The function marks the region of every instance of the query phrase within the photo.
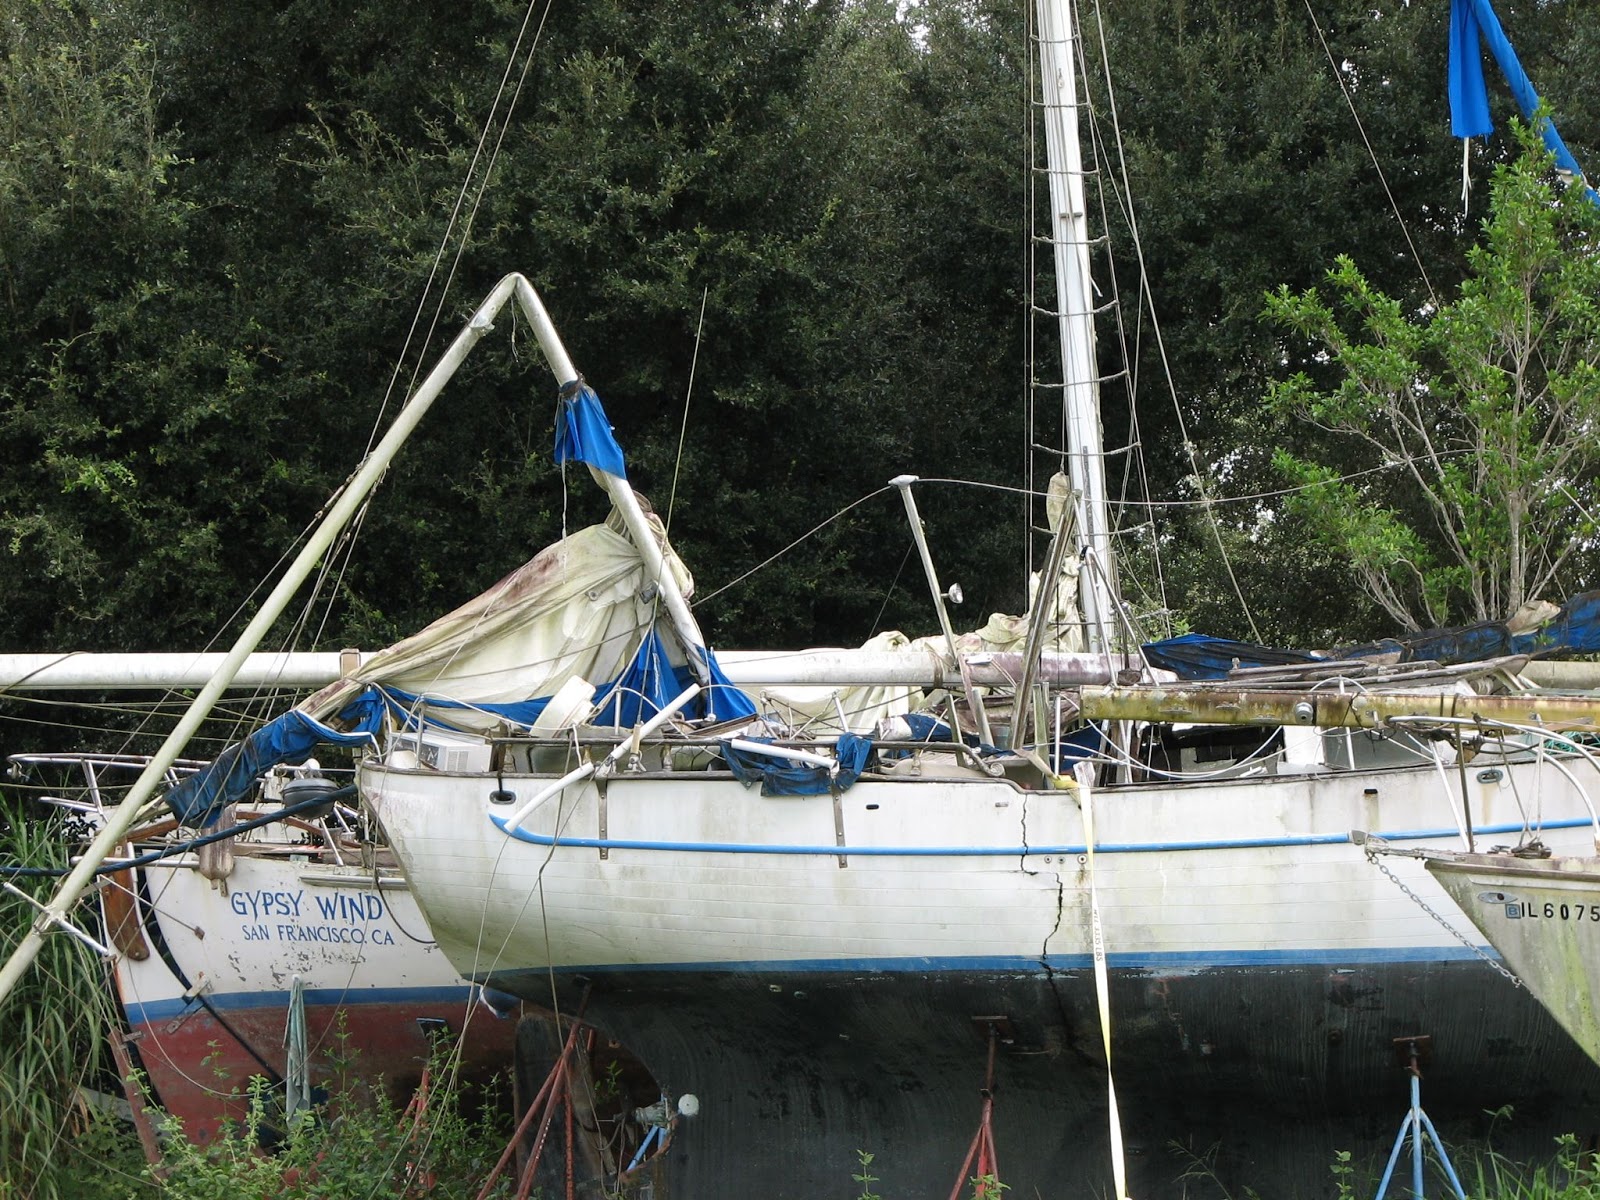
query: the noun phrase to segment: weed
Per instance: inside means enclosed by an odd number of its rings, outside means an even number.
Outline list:
[[[878,1182],[878,1178],[870,1173],[870,1167],[875,1157],[872,1153],[858,1149],[856,1153],[860,1170],[851,1176],[861,1187],[857,1200],[883,1200],[880,1195],[871,1190],[871,1185]]]
[[[453,1200],[474,1197],[508,1136],[500,1121],[488,1116],[473,1120],[463,1115],[455,1088],[437,1087],[430,1091],[426,1107],[402,1112],[376,1087],[354,1089],[337,1097],[335,1105],[315,1107],[286,1120],[278,1095],[259,1077],[252,1081],[245,1120],[229,1127],[209,1146],[199,1148],[180,1136],[167,1140],[162,1165],[150,1175],[162,1177],[160,1196],[165,1200],[231,1200],[258,1196],[281,1200],[365,1200],[375,1195],[411,1200]],[[261,1151],[263,1141],[272,1143],[271,1153]]]

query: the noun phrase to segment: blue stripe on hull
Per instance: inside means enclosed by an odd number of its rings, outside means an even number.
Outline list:
[[[615,850],[635,850],[692,853],[765,855],[934,858],[943,857],[1008,857],[1047,855],[1079,855],[1088,852],[1083,844],[995,846],[882,846],[691,842],[555,836],[530,832],[510,825],[507,818],[489,814],[490,822],[513,839],[534,845]],[[1100,843],[1094,848],[1098,854],[1129,854],[1299,847],[1351,844],[1350,835],[1332,834],[1152,843]],[[1373,835],[1386,841],[1445,840],[1460,836],[1459,829],[1441,828],[1381,832]],[[1522,833],[1526,827],[1520,822],[1478,827],[1473,830],[1477,836]],[[1593,824],[1587,817],[1542,821],[1543,830],[1585,828]]]

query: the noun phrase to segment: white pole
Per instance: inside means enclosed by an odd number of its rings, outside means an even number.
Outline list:
[[[217,672],[226,657],[223,652],[187,653],[68,653],[52,654],[0,654],[0,692],[34,692],[80,690],[141,690],[188,689],[202,687]],[[368,654],[336,652],[266,652],[250,654],[232,679],[232,688],[318,689],[356,670]]]
[[[945,663],[935,651],[908,648],[899,650],[819,649],[796,651],[720,651],[719,664],[735,686],[884,686],[957,687],[964,682],[961,667]],[[225,653],[74,653],[0,655],[0,692],[199,689],[214,675],[225,660]],[[234,688],[318,689],[355,672],[373,654],[355,650],[340,652],[250,653],[228,686]],[[1043,652],[1038,659],[1038,678],[1053,684],[1112,684],[1118,671],[1144,669],[1138,656],[1116,654],[1109,663],[1105,654]],[[1021,677],[1026,657],[1019,652],[983,652],[964,656],[967,679],[980,686],[1014,687]],[[1157,671],[1156,681],[1174,682],[1176,677]]]
[[[4,1003],[36,957],[46,933],[66,918],[99,867],[136,821],[144,804],[162,782],[166,771],[198,729],[224,690],[316,565],[361,506],[398,451],[475,344],[492,328],[492,320],[522,278],[512,273],[496,285],[374,449],[341,491],[326,518],[318,526],[276,587],[121,802],[112,812],[84,855],[65,880],[0,971],[0,1004]]]
[[[598,485],[607,492],[646,564],[647,571],[656,584],[686,651],[690,670],[702,685],[711,686],[709,664],[703,636],[674,575],[667,564],[648,521],[631,487],[626,481],[590,467],[590,472]],[[518,301],[559,381],[563,386],[578,379],[578,375],[555,333],[553,326],[536,292],[521,276],[516,276]]]

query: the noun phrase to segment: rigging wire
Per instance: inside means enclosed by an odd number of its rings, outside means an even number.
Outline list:
[[[892,485],[885,485],[860,497],[817,524],[784,547],[749,569],[696,601],[696,606],[702,605],[746,580],[790,552],[826,527],[868,501],[895,490]],[[1009,489],[1020,492],[1025,489]]]
[[[663,527],[665,533],[670,534],[676,495],[686,439],[690,404],[692,396],[703,332],[709,289],[708,284],[704,289],[685,395],[681,428],[668,502]]]
[[[1122,369],[1119,374],[1126,399],[1128,431],[1117,517],[1120,523],[1123,509],[1129,505],[1128,494],[1135,477],[1146,508],[1151,504],[1150,480],[1143,451],[1143,439],[1139,419],[1137,338],[1131,353],[1119,279],[1116,267],[1116,253],[1108,234],[1103,231],[1102,244],[1107,266],[1104,274],[1111,294],[1109,308],[1115,320],[1117,344],[1121,352]],[[1107,189],[1107,178],[1113,158],[1102,134],[1101,119],[1094,105],[1088,102],[1088,84],[1093,75],[1081,32],[1077,40],[1079,73],[1084,81],[1084,106],[1095,162],[1094,183],[1103,215],[1111,210]],[[1158,595],[1154,598],[1160,611],[1170,612],[1160,537],[1150,536],[1148,544]],[[1123,526],[1117,531],[1125,537],[1144,527],[1140,525]],[[1074,4],[1074,28],[1082,31],[1081,10]],[[1113,129],[1118,159],[1122,157],[1120,131]],[[1136,310],[1142,329],[1144,312],[1141,305]],[[1103,70],[1109,92],[1109,67]],[[1137,228],[1130,216],[1129,223],[1137,238]],[[1171,635],[1170,617],[1166,618],[1167,634]],[[1114,178],[1110,198],[1116,200]],[[1096,20],[1101,21],[1097,7]]]
[[[1195,500],[1121,500],[1121,506],[1153,510],[1192,507],[1216,508],[1228,505],[1253,503],[1314,490],[1330,482],[1345,482],[1405,466],[1404,459],[1349,472],[1330,480],[1266,491],[1246,493],[1235,496],[1212,496]],[[892,489],[886,486],[863,495],[812,527],[759,563],[705,595],[695,597],[695,607],[705,604],[748,579],[799,547],[822,530],[857,507]],[[1014,494],[1030,500],[1045,498],[1047,493],[1020,486],[953,477],[919,477],[919,486],[942,484]],[[1455,453],[1466,454],[1471,452],[1464,450]],[[1128,528],[1144,528],[1142,524]]]
[[[1392,192],[1378,157],[1361,120],[1345,77],[1333,55],[1309,0],[1303,0],[1306,11],[1366,148],[1402,233],[1410,249],[1419,274],[1431,298],[1437,306],[1438,298],[1427,273],[1420,253],[1411,236],[1407,222]]]
[[[501,111],[501,103],[541,0],[528,0],[517,34],[449,218],[383,398],[369,433],[366,451],[369,455],[375,442],[443,262],[460,222],[460,233],[428,327],[420,343],[404,392],[408,399],[413,394],[426,357],[445,311],[459,266],[470,241],[475,220],[489,186],[507,133],[555,0],[544,0],[544,9],[522,61],[510,99]],[[348,572],[357,540],[371,509],[371,497],[367,498],[341,536],[338,552],[330,552],[305,607],[307,613],[330,573],[328,564],[338,557],[337,582],[342,583]],[[492,131],[495,137],[474,192],[471,185]],[[319,636],[331,615],[330,602],[318,627]],[[460,212],[470,193],[472,202],[463,221]]]
[[[1132,187],[1127,171],[1127,162],[1114,88],[1108,71],[1103,75],[1114,140],[1118,153],[1117,166],[1122,185],[1121,206],[1127,220],[1138,269],[1140,286],[1148,311],[1152,333],[1176,416],[1181,440],[1203,501],[1208,501],[1205,474],[1201,471],[1196,449],[1190,438],[1155,305],[1155,301],[1132,197]],[[1215,513],[1207,502],[1203,509],[1217,545],[1227,576],[1255,640],[1261,641],[1261,635],[1235,572]],[[1094,0],[1102,62],[1109,61],[1100,0]]]
[[[1023,504],[1024,526],[1024,570],[1022,584],[1025,595],[1033,574],[1034,540],[1028,531],[1034,527],[1032,497],[1037,495],[1034,447],[1037,412],[1035,380],[1036,376],[1037,241],[1035,234],[1038,219],[1037,136],[1037,111],[1034,99],[1041,87],[1036,74],[1038,58],[1035,53],[1025,53],[1026,89],[1023,96],[1026,134],[1022,168],[1027,185],[1024,190],[1024,213],[1022,269],[1027,316],[1024,322],[1023,371],[1022,385],[1024,417],[1022,430],[1024,481],[1029,497]],[[1025,46],[1034,46],[1039,36],[1035,26],[1036,5],[1025,4]]]

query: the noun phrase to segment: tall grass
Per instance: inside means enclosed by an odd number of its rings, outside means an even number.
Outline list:
[[[115,1084],[109,1065],[108,1037],[115,1023],[113,1001],[100,957],[74,938],[59,932],[48,935],[34,966],[0,1009],[0,1199],[75,1200],[82,1190],[69,1174],[70,1162],[90,1115],[78,1089]],[[70,848],[61,814],[0,796],[0,863],[58,867],[66,865]],[[0,950],[7,958],[33,923],[37,911],[9,892],[0,891]],[[46,902],[56,880],[23,878],[15,881],[21,889]],[[87,905],[75,915],[87,931],[97,937],[98,919]]]
[[[1473,1179],[1463,1179],[1463,1185],[1472,1195],[1497,1200],[1600,1200],[1600,1156],[1581,1150],[1576,1136],[1568,1134],[1557,1139],[1557,1151],[1552,1160],[1529,1168],[1513,1162],[1494,1152],[1479,1155],[1474,1164]]]

